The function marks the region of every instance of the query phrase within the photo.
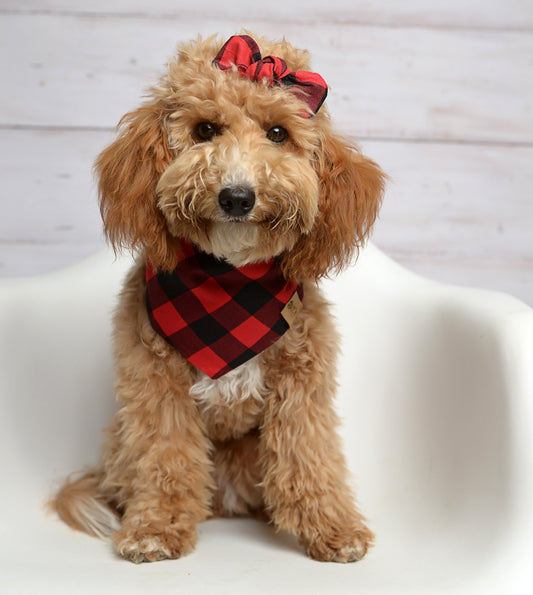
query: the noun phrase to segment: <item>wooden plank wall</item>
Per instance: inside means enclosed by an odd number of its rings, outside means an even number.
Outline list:
[[[103,245],[90,166],[96,154],[112,137],[112,131],[120,116],[140,103],[143,90],[153,82],[178,43],[198,35],[218,33],[226,37],[244,28],[272,37],[286,36],[291,42],[312,52],[313,66],[330,83],[329,107],[339,131],[359,141],[365,153],[379,162],[392,178],[373,241],[391,256],[413,270],[438,280],[506,291],[533,305],[533,6],[532,0],[436,0],[431,3],[419,0],[369,2],[365,0],[301,0],[261,3],[166,0],[95,0],[88,4],[69,0],[2,0],[0,7],[0,62],[2,75],[0,101],[0,174],[2,180],[0,230],[0,276],[22,275],[57,269],[97,250]]]

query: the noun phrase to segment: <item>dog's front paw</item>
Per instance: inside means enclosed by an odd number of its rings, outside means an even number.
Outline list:
[[[307,554],[312,558],[319,561],[328,561],[345,563],[358,561],[364,557],[373,543],[374,534],[367,527],[361,524],[355,527],[339,529],[334,530],[325,535],[318,535],[311,540],[307,539],[302,539]]]
[[[123,529],[115,534],[114,541],[116,549],[120,556],[134,563],[151,562],[167,559],[175,559],[193,551],[196,541],[196,531],[173,531],[167,530],[160,531],[145,527],[130,531]]]

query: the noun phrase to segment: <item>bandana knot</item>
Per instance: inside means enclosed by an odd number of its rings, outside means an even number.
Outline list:
[[[262,57],[257,43],[248,35],[232,36],[223,46],[213,61],[221,70],[226,71],[231,70],[236,67],[241,76],[248,78],[256,83],[266,79],[272,87],[276,84],[289,86],[299,93],[301,99],[306,102],[313,113],[317,113],[327,95],[327,84],[319,74],[305,71],[291,72],[283,59],[273,56]],[[310,117],[308,113],[304,111],[303,116]]]

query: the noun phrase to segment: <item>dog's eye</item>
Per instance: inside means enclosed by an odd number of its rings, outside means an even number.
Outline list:
[[[280,126],[274,126],[267,131],[267,138],[272,142],[280,144],[286,141],[289,135],[286,129]]]
[[[195,134],[196,138],[200,141],[208,141],[212,139],[215,135],[219,133],[219,128],[214,124],[210,122],[201,122],[196,125],[195,130]]]

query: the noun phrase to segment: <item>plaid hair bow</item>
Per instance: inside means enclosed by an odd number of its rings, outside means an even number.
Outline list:
[[[305,71],[291,72],[283,59],[273,56],[262,57],[257,43],[249,35],[232,36],[223,46],[213,61],[221,70],[227,71],[236,66],[241,76],[246,77],[254,81],[269,80],[271,85],[282,84],[295,88],[314,113],[318,111],[327,96],[327,84],[319,74]],[[309,113],[303,113],[304,117],[309,117]]]

